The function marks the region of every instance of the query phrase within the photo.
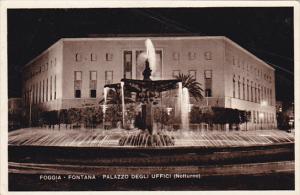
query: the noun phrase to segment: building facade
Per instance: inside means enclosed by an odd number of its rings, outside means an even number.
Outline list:
[[[205,98],[200,102],[196,103],[202,106],[217,106],[251,111],[251,120],[246,129],[276,128],[275,77],[274,69],[264,62],[226,37],[220,36],[217,37],[154,37],[150,38],[154,45],[156,52],[156,67],[152,75],[152,79],[171,79],[180,73],[193,75],[202,85]],[[23,70],[23,98],[26,107],[43,110],[56,110],[74,107],[80,107],[85,104],[96,103],[103,97],[103,85],[113,83],[118,83],[123,78],[141,79],[144,66],[141,55],[145,50],[145,43],[146,37],[120,37],[116,38],[62,38],[26,65]]]

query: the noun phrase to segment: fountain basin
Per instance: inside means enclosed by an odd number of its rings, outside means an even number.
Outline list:
[[[151,146],[155,147],[164,146],[174,146],[175,144],[174,137],[168,136],[170,135],[160,134],[156,134],[152,135],[147,133],[138,133],[140,134],[136,134],[124,136],[119,140],[119,145],[122,146],[147,146],[147,147]]]

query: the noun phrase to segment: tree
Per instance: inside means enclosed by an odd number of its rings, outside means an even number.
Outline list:
[[[106,111],[105,117],[105,121],[109,121],[111,122],[113,127],[117,127],[116,126],[119,121],[122,121],[122,94],[120,89],[110,89],[107,96],[107,102],[108,107]],[[124,98],[125,104],[134,103],[136,102],[132,100],[129,93],[125,91],[125,96]],[[103,103],[104,101],[104,99],[99,102],[99,103]],[[132,117],[131,114],[130,112],[130,117]]]
[[[185,75],[181,73],[182,74],[178,74],[180,75],[175,76],[176,79],[181,80],[183,89],[185,86],[188,90],[190,95],[198,101],[202,99],[203,98],[202,94],[203,90],[201,87],[201,84],[198,82],[196,80],[191,74]]]
[[[169,113],[166,112],[166,110],[160,108],[156,108],[155,110],[154,108],[154,120],[155,122],[160,124],[160,129],[163,130],[165,125],[168,125],[171,119],[171,116],[167,114]]]
[[[77,108],[72,108],[68,109],[67,113],[68,121],[71,123],[69,124],[76,123],[76,127],[77,125],[78,127],[81,120],[81,110]]]
[[[231,130],[233,124],[237,124],[238,125],[249,121],[249,112],[241,110],[229,108],[218,107],[204,108],[200,109],[200,108],[194,106],[191,111],[190,118],[191,123],[200,123],[204,122],[208,124],[220,124],[222,125],[229,124]]]

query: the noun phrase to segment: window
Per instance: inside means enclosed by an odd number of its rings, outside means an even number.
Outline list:
[[[75,95],[74,93],[75,98],[81,98],[81,94],[82,80],[82,72],[80,71],[75,71],[74,74],[74,87]]]
[[[206,60],[212,60],[212,53],[209,51],[208,51],[204,53],[204,56]]]
[[[48,79],[47,77],[46,84],[46,101],[48,101]]]
[[[205,97],[212,97],[212,90],[207,88],[206,90],[205,88]]]
[[[241,96],[240,93],[241,95],[240,90],[240,76],[238,76],[238,97],[240,100]]]
[[[268,87],[267,89],[267,100],[269,104],[270,102],[270,91]]]
[[[75,55],[75,59],[77,62],[82,61],[82,57],[81,54],[77,53]]]
[[[39,87],[39,103],[41,103],[42,99],[42,83],[40,80]]]
[[[172,73],[172,77],[174,78],[180,74],[180,70],[173,70]]]
[[[96,61],[97,59],[97,55],[95,53],[91,53],[91,61]]]
[[[54,77],[54,99],[56,99],[56,74]]]
[[[245,100],[245,79],[243,77],[243,84],[242,82],[243,87],[242,91],[243,89],[243,100]]]
[[[233,98],[237,97],[236,96],[235,89],[235,75],[233,75]]]
[[[42,97],[42,102],[44,102],[45,101],[44,94],[45,96],[44,91],[45,90],[44,87],[45,87],[44,84],[44,80],[43,80],[42,84],[43,82],[42,86],[43,84],[42,89],[43,87]]]
[[[82,79],[82,72],[80,71],[75,71],[75,80],[77,81],[81,81]]]
[[[92,98],[96,98],[96,90],[90,90],[90,97]]]
[[[32,97],[31,98],[32,104],[35,104],[35,86],[33,83],[32,88]]]
[[[258,103],[260,103],[261,102],[260,97],[260,86],[259,84],[257,89],[258,95],[257,94],[258,99]]]
[[[37,82],[36,87],[36,96],[37,94],[36,101],[37,105],[39,102],[39,82]]]
[[[95,71],[90,71],[90,97],[92,98],[96,98],[96,95],[97,91],[96,93],[97,85],[97,72]]]
[[[264,99],[267,100],[267,98],[266,87],[264,87]]]
[[[113,59],[113,54],[111,53],[106,53],[106,61],[112,61]]]
[[[113,71],[105,71],[105,84],[112,84],[113,82]]]
[[[50,102],[52,99],[52,75],[50,78]]]
[[[123,76],[125,78],[130,78],[128,79],[132,78],[132,51],[124,51],[124,69],[123,67],[124,71]]]
[[[247,101],[250,101],[249,88],[249,80],[247,78]]]
[[[188,56],[189,60],[193,60],[196,59],[196,53],[194,52],[188,52]]]
[[[212,79],[212,70],[206,70],[204,71],[205,73],[205,79]]]
[[[180,57],[180,54],[177,52],[173,52],[172,57],[173,55],[173,60],[175,60],[179,61]]]
[[[38,82],[35,86],[35,103],[37,104],[38,103],[39,91],[39,84]]]
[[[204,71],[205,83],[205,97],[212,97],[212,70],[206,70]]]
[[[250,85],[251,89],[251,90],[250,94],[251,98],[252,103],[254,99],[253,94],[254,96],[253,91],[253,81],[251,81],[251,87]]]
[[[36,96],[35,99],[36,97],[35,102],[37,105],[38,101],[38,83],[36,83],[35,88],[36,89],[35,96]]]
[[[257,102],[257,87],[255,82],[254,93],[254,98],[255,96],[254,102]]]
[[[261,87],[261,101],[265,100],[264,99],[264,89],[262,85]]]
[[[273,98],[272,93],[272,89],[270,89],[270,105],[273,105],[273,99],[272,96]]]
[[[75,90],[75,98],[81,98],[81,90]]]
[[[35,104],[35,85],[33,83],[32,88],[32,103]]]
[[[195,80],[196,78],[196,70],[190,70],[188,71],[189,75],[191,75]]]

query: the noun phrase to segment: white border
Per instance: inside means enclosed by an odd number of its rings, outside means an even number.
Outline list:
[[[299,129],[300,119],[299,115],[300,107],[298,104],[300,91],[300,77],[298,76],[300,73],[299,59],[300,55],[299,28],[299,1],[195,1],[152,1],[148,0],[132,1],[100,1],[68,0],[60,1],[56,0],[50,1],[39,0],[41,1],[11,0],[0,0],[0,84],[1,93],[0,104],[1,111],[0,126],[0,153],[1,157],[0,166],[0,171],[1,175],[0,180],[0,194],[51,194],[55,192],[8,192],[7,183],[8,183],[7,154],[7,138],[8,134],[7,127],[7,102],[8,98],[7,83],[7,14],[6,10],[9,8],[118,8],[123,7],[121,8],[162,7],[168,7],[172,8],[179,7],[185,8],[194,7],[279,7],[277,6],[286,7],[294,6],[294,34],[295,72],[294,70],[295,78],[295,92],[295,127],[296,131],[295,140],[295,155],[296,153],[295,162],[296,166],[295,167],[296,176],[295,181],[295,191],[216,191],[168,192],[174,194],[182,193],[193,194],[217,194],[221,193],[225,195],[246,194],[263,194],[267,195],[272,194],[300,194],[299,183],[300,185],[299,170],[299,151],[300,153],[298,138],[299,140]],[[140,190],[133,192],[84,192],[86,194],[113,194],[117,193],[128,194],[141,194]],[[54,194],[82,194],[83,192],[57,192]],[[167,193],[163,191],[155,191],[151,192],[143,192],[143,194],[162,193]]]

